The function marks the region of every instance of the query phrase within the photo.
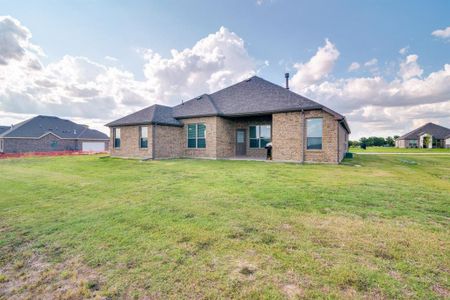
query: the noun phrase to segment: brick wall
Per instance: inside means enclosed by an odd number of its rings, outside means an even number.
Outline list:
[[[119,127],[121,132],[121,139],[120,148],[114,148],[114,139],[113,128],[110,129],[110,152],[111,156],[118,157],[131,157],[148,158],[152,158],[152,125],[143,125],[147,126],[148,134],[148,148],[139,148],[139,126],[125,126]]]
[[[273,134],[273,159],[283,161],[295,161],[300,162],[304,160],[306,162],[320,162],[337,163],[345,153],[345,149],[344,145],[348,136],[345,130],[340,128],[339,122],[330,114],[321,110],[315,110],[311,111],[305,111],[303,116],[301,112],[294,112],[273,114],[273,124],[272,128]],[[310,118],[323,118],[322,150],[306,150],[306,120]],[[339,129],[341,134],[340,141],[342,145],[338,154],[338,138],[337,133]]]
[[[10,138],[4,139],[4,153],[14,153],[37,152],[47,152],[56,151],[75,150],[79,150],[77,144],[77,140],[67,139],[61,139],[57,137],[52,134],[49,134],[39,139],[32,139],[14,138]]]
[[[168,126],[158,125],[154,125],[155,141],[156,141],[154,147],[155,152],[154,159],[167,158],[178,158],[183,156],[185,143],[184,136],[184,130],[182,127]]]
[[[272,131],[273,137],[272,139],[273,143],[272,156],[274,160],[298,161],[302,161],[303,157],[303,118],[301,112],[290,112],[284,113],[273,114]]]
[[[217,144],[216,134],[217,128],[216,126],[217,122],[217,117],[200,117],[202,118],[197,118],[183,119],[182,122],[184,124],[183,131],[183,156],[193,158],[216,158],[217,156],[216,144]],[[187,146],[188,124],[200,123],[205,124],[206,128],[205,136],[206,142],[206,148],[188,148]]]
[[[318,110],[313,111],[280,113],[271,116],[236,118],[208,117],[182,119],[183,127],[155,126],[155,141],[154,150],[156,159],[161,158],[189,157],[194,158],[230,158],[235,156],[236,129],[246,129],[246,141],[247,157],[265,158],[267,149],[254,149],[249,147],[249,125],[272,125],[273,159],[281,161],[310,162],[325,162],[336,163],[342,159],[347,149],[348,134],[338,123],[331,114]],[[111,156],[136,157],[152,158],[152,126],[148,126],[149,149],[139,149],[139,126],[123,126],[121,130],[121,149],[111,148]],[[322,150],[307,150],[304,125],[308,118],[319,118],[323,119]],[[195,149],[187,147],[187,136],[188,124],[203,123],[206,127],[206,148]],[[111,145],[113,145],[113,133],[111,129]]]
[[[345,154],[348,150],[348,134],[346,130],[337,122],[337,125],[339,129],[339,163],[344,158]]]

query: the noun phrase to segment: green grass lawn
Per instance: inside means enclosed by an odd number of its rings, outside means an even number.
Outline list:
[[[349,152],[358,153],[370,152],[371,153],[445,153],[450,154],[450,148],[435,148],[431,149],[417,148],[406,148],[384,147],[369,147],[368,146],[366,150],[359,148],[361,147],[350,147]]]
[[[339,165],[305,165],[261,162],[192,160],[141,161],[85,156],[0,160],[0,297],[86,298],[91,297],[124,298],[250,298],[256,299],[311,298],[412,298],[431,299],[448,298],[450,293],[450,156],[380,156],[357,156]]]

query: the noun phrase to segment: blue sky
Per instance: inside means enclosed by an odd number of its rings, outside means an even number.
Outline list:
[[[447,99],[438,85],[436,94],[426,96],[435,100],[431,101],[405,98],[404,94],[398,101],[405,107],[413,110],[402,122],[386,127],[387,120],[375,120],[368,115],[378,113],[373,111],[385,107],[380,101],[361,100],[359,105],[344,103],[341,96],[325,93],[326,83],[334,84],[335,89],[345,89],[345,80],[361,78],[382,78],[385,82],[384,88],[391,89],[399,75],[399,68],[409,55],[416,55],[408,60],[412,64],[418,63],[421,70],[402,78],[404,82],[413,78],[424,80],[432,73],[445,70],[445,65],[450,63],[450,40],[445,33],[432,35],[435,30],[444,30],[450,26],[450,1],[442,1],[255,1],[87,1],[0,1],[1,14],[11,17],[20,22],[20,26],[28,29],[31,35],[29,42],[40,47],[45,55],[37,56],[44,69],[50,64],[60,61],[66,56],[87,58],[92,63],[134,74],[133,80],[150,84],[156,82],[150,76],[157,76],[158,72],[145,70],[147,65],[156,62],[145,55],[149,49],[163,58],[171,59],[171,49],[192,49],[196,43],[224,27],[243,41],[246,53],[252,62],[251,69],[259,75],[278,84],[283,84],[283,72],[288,71],[294,76],[299,70],[306,71],[298,66],[307,64],[320,48],[326,46],[326,38],[332,44],[327,49],[338,51],[328,61],[332,66],[325,66],[319,80],[306,80],[300,76],[293,84],[295,90],[344,113],[357,124],[371,122],[376,132],[382,135],[400,133],[412,126],[430,120],[449,126],[450,119],[441,113],[424,115],[414,114],[414,106],[436,104],[440,107],[430,107],[433,112],[449,108],[450,95]],[[147,101],[134,101],[135,106],[118,104],[110,107],[114,111],[103,118],[98,116],[87,117],[97,124],[143,105],[156,102],[173,103],[175,99],[192,96],[183,92],[179,96],[174,93],[168,99],[158,99],[158,94],[152,94]],[[42,111],[21,109],[13,112],[8,96],[0,96],[0,110],[6,114],[10,112],[19,114],[52,113],[60,111],[41,105],[37,105]],[[74,115],[62,110],[66,117],[84,118],[82,115]],[[76,83],[93,88],[94,84],[84,81]],[[45,98],[50,102],[59,100],[37,95],[36,100]],[[240,76],[230,75],[229,81],[235,81]],[[348,71],[351,63],[356,63],[354,71]],[[247,69],[235,70],[231,68],[231,72],[242,73]],[[387,106],[394,107],[395,99],[391,99]],[[360,131],[356,135],[367,135],[371,133]],[[445,83],[448,79],[446,72],[442,79]],[[145,98],[145,92],[138,94]],[[306,69],[315,71],[315,67]],[[189,86],[181,84],[180,88]],[[216,85],[207,87],[213,89]]]

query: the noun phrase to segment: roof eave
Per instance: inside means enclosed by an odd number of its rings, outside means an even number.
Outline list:
[[[110,128],[119,127],[129,126],[148,125],[161,125],[178,127],[182,127],[184,125],[180,124],[175,124],[163,122],[157,122],[151,121],[153,122],[141,122],[125,123],[121,123],[117,124],[111,123],[106,124],[105,126]]]

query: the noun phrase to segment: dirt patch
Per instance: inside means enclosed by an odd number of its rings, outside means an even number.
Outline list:
[[[231,277],[239,280],[240,281],[253,281],[255,278],[258,268],[253,264],[247,261],[243,260],[238,260],[235,264],[235,266],[231,273]]]
[[[450,291],[444,287],[438,284],[435,284],[433,287],[433,291],[441,297],[443,297],[445,299],[449,299],[450,297]]]
[[[0,282],[0,298],[11,299],[107,299],[100,294],[100,289],[103,283],[99,275],[91,269],[84,265],[79,258],[73,258],[64,262],[54,264],[50,263],[43,256],[33,253],[17,260],[9,262],[0,269],[0,273],[2,278]]]
[[[298,286],[294,284],[287,284],[282,287],[282,289],[284,293],[290,299],[295,299],[299,297],[303,297],[304,296],[304,292],[303,289]]]

